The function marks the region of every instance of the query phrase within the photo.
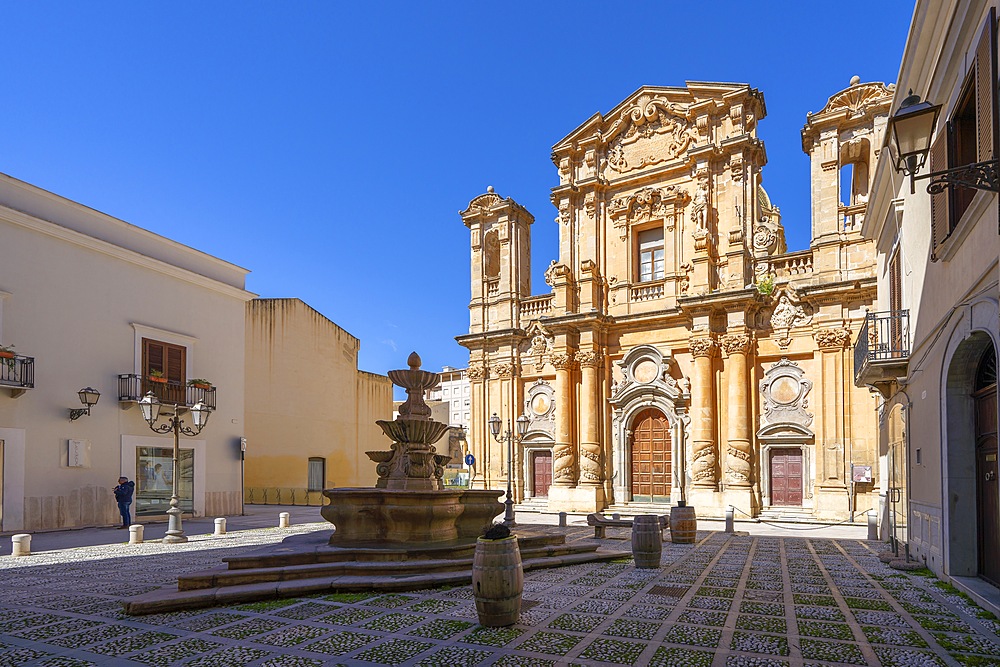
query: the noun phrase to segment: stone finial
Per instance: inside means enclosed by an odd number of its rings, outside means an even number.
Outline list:
[[[860,78],[858,75],[854,75],[851,79],[850,82],[850,86],[855,86],[860,84]]]
[[[494,193],[494,188],[492,185],[488,185],[490,186],[487,186],[487,193]]]
[[[411,371],[412,370],[419,370],[422,362],[418,354],[414,350],[407,359],[407,363]]]

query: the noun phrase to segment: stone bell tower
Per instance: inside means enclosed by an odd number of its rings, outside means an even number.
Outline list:
[[[530,226],[534,221],[533,216],[522,206],[510,198],[502,199],[490,185],[486,193],[473,199],[465,211],[459,213],[471,233],[471,273],[470,334],[517,328],[520,300],[531,296],[530,255]]]

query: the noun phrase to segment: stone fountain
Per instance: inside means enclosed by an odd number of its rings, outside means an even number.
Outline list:
[[[392,421],[381,420],[376,422],[392,443],[390,450],[365,452],[377,464],[378,480],[375,488],[334,488],[322,492],[330,501],[321,511],[323,517],[337,527],[330,540],[330,545],[376,546],[385,544],[446,542],[475,537],[503,511],[499,490],[447,490],[442,485],[443,470],[452,457],[437,454],[434,445],[448,430],[448,425],[431,420],[431,408],[424,402],[424,392],[439,383],[441,375],[420,369],[421,360],[414,351],[406,361],[410,369],[389,371],[391,382],[407,391],[407,400],[400,406],[398,417]]]

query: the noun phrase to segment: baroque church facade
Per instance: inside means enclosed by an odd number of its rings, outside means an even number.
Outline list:
[[[456,339],[470,351],[471,405],[469,447],[476,461],[474,487],[504,489],[510,465],[516,502],[544,503],[550,511],[628,510],[685,500],[703,516],[720,515],[729,504],[751,517],[776,507],[821,519],[841,519],[877,506],[880,487],[876,402],[867,389],[854,387],[850,347],[877,295],[873,246],[860,235],[872,169],[882,143],[893,87],[856,79],[830,99],[820,112],[808,115],[801,142],[811,160],[812,232],[808,249],[788,253],[779,208],[770,201],[761,181],[767,155],[756,129],[766,110],[762,93],[746,84],[689,82],[683,87],[643,87],[605,115],[596,114],[555,145],[552,156],[560,178],[550,197],[558,212],[559,256],[546,271],[547,292],[533,296],[530,277],[530,230],[535,219],[522,205],[491,190],[473,199],[461,215],[471,235],[470,332]],[[513,457],[491,436],[488,421],[493,412],[512,425],[521,414],[529,418],[527,433],[513,443]],[[840,192],[845,168],[851,171],[849,192]]]

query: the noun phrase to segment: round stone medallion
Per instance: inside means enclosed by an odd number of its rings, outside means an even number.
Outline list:
[[[798,398],[800,390],[800,385],[798,381],[791,377],[786,376],[777,378],[771,385],[770,390],[771,397],[776,403],[787,404],[793,402]]]
[[[550,401],[548,396],[544,394],[536,394],[531,400],[531,409],[534,414],[539,415],[543,415],[548,412],[550,405]]]
[[[650,359],[644,359],[635,365],[632,370],[633,376],[637,382],[645,384],[655,380],[659,371],[659,364]]]

